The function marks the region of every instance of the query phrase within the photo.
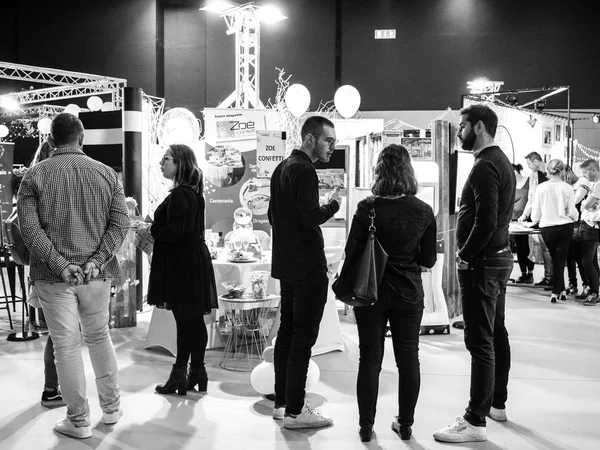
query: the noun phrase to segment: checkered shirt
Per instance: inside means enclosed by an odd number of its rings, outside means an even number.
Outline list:
[[[94,262],[100,270],[99,278],[117,278],[120,272],[118,262],[114,256],[120,247],[128,231],[130,223],[122,186],[115,171],[101,163],[92,159],[76,148],[56,149],[50,158],[34,166],[26,172],[19,190],[17,205],[22,237],[30,252],[30,276],[32,280],[53,283],[62,282],[60,274],[70,263],[82,266],[87,262]]]

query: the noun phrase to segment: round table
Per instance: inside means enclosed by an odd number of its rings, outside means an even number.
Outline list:
[[[227,295],[221,295],[219,299],[219,305],[223,312],[223,322],[218,324],[222,334],[228,337],[220,364],[222,368],[229,370],[249,372],[253,370],[256,365],[262,361],[262,354],[267,344],[267,337],[271,329],[279,303],[280,295],[269,295],[264,298],[256,299],[252,297],[236,298],[231,298]]]

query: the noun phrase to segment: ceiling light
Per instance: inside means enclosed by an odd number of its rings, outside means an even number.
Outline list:
[[[238,5],[224,1],[216,0],[208,2],[204,7],[198,8],[201,10],[213,12],[218,13],[222,13]]]
[[[597,124],[600,123],[600,114],[597,113],[593,115],[592,119],[591,119],[593,123]]]
[[[271,5],[268,5],[258,8],[256,13],[259,20],[265,23],[273,23],[287,19],[287,17],[282,14],[277,8]]]
[[[19,102],[15,99],[11,97],[7,96],[4,96],[0,97],[0,108],[2,108],[8,111],[17,111],[21,109],[20,106]]]
[[[528,121],[527,119],[527,122],[533,129],[537,121],[537,119],[531,116],[530,117]]]

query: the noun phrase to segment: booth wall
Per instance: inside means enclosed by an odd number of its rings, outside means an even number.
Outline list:
[[[596,41],[595,1],[584,0],[566,5],[563,1],[547,0],[487,2],[468,0],[422,0],[417,2],[340,0],[280,0],[275,3],[289,17],[286,21],[261,27],[261,99],[265,102],[276,94],[277,67],[285,69],[292,82],[305,84],[312,94],[311,109],[316,109],[320,100],[331,101],[337,84],[354,84],[362,94],[361,110],[440,110],[460,107],[460,95],[466,92],[466,81],[481,76],[504,81],[507,88],[571,85],[572,108],[593,108],[600,104],[600,86],[596,83],[600,70],[600,59],[592,52]],[[38,0],[1,1],[0,60],[127,78],[129,86],[138,86],[151,95],[166,95],[167,107],[186,105],[196,114],[205,107],[215,107],[234,90],[234,37],[225,35],[225,22],[215,14],[198,11],[199,2],[195,0],[108,0],[101,2],[66,0],[59,5]],[[397,29],[397,40],[374,40],[374,29]],[[548,108],[566,108],[564,95],[549,100]],[[0,79],[0,92],[10,92],[11,81]],[[335,74],[336,56],[341,64],[341,72]]]

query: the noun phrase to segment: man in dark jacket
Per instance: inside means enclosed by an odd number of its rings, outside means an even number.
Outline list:
[[[271,195],[268,216],[273,229],[272,266],[272,276],[280,280],[281,290],[280,322],[274,354],[275,378],[275,402],[273,418],[279,420],[283,419],[285,428],[314,428],[332,425],[332,419],[324,416],[304,400],[306,379],[312,348],[317,338],[324,307],[327,300],[328,279],[322,232],[319,226],[330,218],[340,209],[340,199],[336,189],[326,205],[320,206],[317,174],[314,165],[314,161],[328,162],[335,148],[336,137],[333,123],[324,117],[314,116],[306,120],[301,130],[302,145],[276,167],[271,180]]]
[[[510,348],[505,322],[505,304],[506,284],[513,269],[513,257],[510,249],[508,228],[511,220],[515,194],[515,179],[510,161],[503,152],[494,142],[498,121],[496,114],[488,106],[477,104],[461,110],[458,137],[464,150],[473,151],[475,162],[462,191],[460,209],[458,214],[456,235],[458,252],[456,258],[465,326],[464,333],[465,344],[471,355],[471,375],[470,400],[465,414],[453,424],[434,433],[434,439],[444,442],[466,442],[487,440],[486,415],[497,421],[506,421],[505,405],[510,364]]]

